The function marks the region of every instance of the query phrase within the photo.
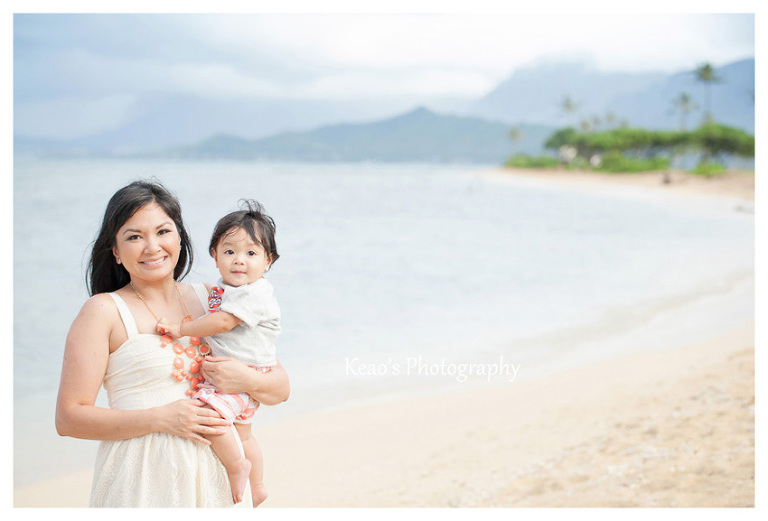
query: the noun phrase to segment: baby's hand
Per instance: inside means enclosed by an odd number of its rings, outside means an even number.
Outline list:
[[[178,338],[182,336],[180,332],[181,324],[171,324],[163,317],[157,322],[156,329],[159,334],[164,335],[170,335],[173,339]]]

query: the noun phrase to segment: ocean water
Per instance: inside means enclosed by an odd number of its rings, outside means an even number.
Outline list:
[[[737,210],[737,203],[700,199],[674,201],[573,188],[544,187],[480,175],[478,166],[347,164],[266,164],[237,162],[47,161],[17,161],[14,170],[14,473],[16,484],[91,466],[96,442],[57,438],[53,418],[66,333],[87,295],[84,279],[89,244],[94,238],[107,201],[117,189],[136,179],[156,178],[179,197],[197,255],[189,282],[217,280],[218,274],[205,249],[215,222],[245,197],[259,199],[276,221],[279,259],[267,276],[274,286],[284,319],[277,354],[292,378],[292,399],[276,408],[263,408],[263,421],[406,396],[497,385],[538,377],[567,367],[637,351],[666,348],[704,338],[754,321],[754,214]],[[54,452],[61,461],[54,469],[47,459]]]

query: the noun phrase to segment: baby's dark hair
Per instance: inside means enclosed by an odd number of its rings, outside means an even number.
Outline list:
[[[216,225],[210,243],[209,251],[212,256],[221,239],[239,229],[245,230],[254,242],[261,245],[264,249],[269,259],[271,266],[279,258],[275,239],[276,227],[273,219],[265,213],[263,206],[255,200],[244,200],[239,201],[243,209],[228,214],[219,220]]]

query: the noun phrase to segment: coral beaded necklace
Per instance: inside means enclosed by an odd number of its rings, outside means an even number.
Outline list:
[[[174,369],[170,375],[179,382],[186,379],[191,387],[184,392],[190,397],[198,390],[198,386],[202,379],[200,372],[202,359],[210,353],[210,347],[198,337],[189,337],[189,343],[186,348],[178,340],[174,342],[173,338],[164,334],[161,338],[161,347],[165,348],[170,342],[176,355],[174,359]],[[178,283],[174,281],[176,291],[185,313],[184,323],[193,320],[179,289]],[[143,302],[156,321],[160,320],[148,303],[130,281],[130,286],[139,299]],[[189,364],[186,368],[185,359],[180,355],[185,354],[190,359]]]

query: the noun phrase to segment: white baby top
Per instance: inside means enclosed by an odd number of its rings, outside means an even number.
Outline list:
[[[231,330],[208,338],[214,355],[233,357],[248,365],[269,366],[276,366],[276,352],[275,343],[281,331],[279,306],[274,296],[273,286],[265,279],[261,278],[255,282],[237,287],[229,286],[220,279],[218,285],[223,291],[220,309],[239,318],[242,322]]]

